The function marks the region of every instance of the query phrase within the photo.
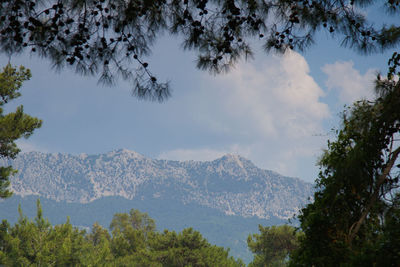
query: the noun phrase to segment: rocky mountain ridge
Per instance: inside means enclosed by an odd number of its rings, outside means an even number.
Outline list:
[[[259,169],[250,161],[238,155],[229,154],[212,161],[176,161],[152,159],[145,157],[136,152],[123,149],[99,155],[86,155],[52,154],[37,152],[22,153],[13,161],[0,161],[1,165],[11,164],[20,172],[11,179],[11,187],[15,194],[21,196],[36,195],[58,201],[77,203],[88,203],[106,196],[119,196],[129,199],[139,199],[145,201],[149,199],[172,200],[187,204],[195,203],[207,207],[221,211],[228,215],[237,215],[245,217],[256,216],[263,219],[276,218],[285,219],[290,218],[303,206],[308,202],[313,193],[313,186],[297,178],[286,177],[272,171]]]

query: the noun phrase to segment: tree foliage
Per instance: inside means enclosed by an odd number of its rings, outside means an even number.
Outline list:
[[[88,262],[84,259],[89,255],[85,255],[89,244],[85,239],[82,232],[72,226],[68,221],[64,224],[53,227],[43,216],[39,200],[37,201],[37,215],[34,221],[30,220],[22,214],[22,212],[19,208],[20,216],[18,222],[15,226],[11,227],[7,221],[3,220],[1,227],[1,233],[2,239],[0,249],[0,264],[7,266],[45,266],[86,265],[86,267]]]
[[[381,15],[380,20],[399,14],[398,2],[393,0],[381,1],[357,0],[342,1],[330,0],[309,1],[267,0],[138,0],[67,0],[39,1],[5,0],[0,3],[0,50],[10,55],[20,53],[27,50],[52,60],[53,65],[59,68],[69,65],[81,74],[100,74],[100,81],[111,84],[115,81],[116,76],[131,80],[134,86],[133,93],[140,98],[162,101],[170,95],[168,82],[159,82],[155,75],[150,71],[149,64],[145,59],[151,52],[152,46],[159,36],[165,32],[182,37],[184,49],[195,50],[198,54],[197,67],[216,73],[228,70],[239,58],[252,56],[251,39],[261,39],[265,50],[284,51],[289,48],[301,50],[313,43],[316,32],[323,30],[340,38],[343,44],[365,53],[374,52],[397,46],[400,40],[400,29],[398,24],[392,23],[387,19],[382,26],[377,26],[367,16],[369,7],[376,5],[387,13]],[[399,56],[393,55],[390,72],[394,74],[400,60]]]
[[[14,159],[20,150],[15,143],[16,140],[22,137],[27,138],[33,133],[33,131],[41,126],[42,121],[36,118],[30,116],[24,113],[22,105],[18,107],[15,112],[4,114],[4,105],[22,95],[19,91],[24,81],[29,80],[31,76],[30,70],[21,66],[18,70],[9,64],[6,65],[0,75],[0,157],[3,158]],[[12,194],[8,189],[10,184],[9,177],[17,171],[10,166],[0,166],[0,198],[7,198]]]
[[[128,213],[121,213],[115,214],[110,226],[111,233],[96,223],[92,227],[91,232],[87,233],[74,227],[69,223],[69,218],[65,224],[53,226],[43,217],[39,199],[37,205],[37,214],[35,220],[30,220],[24,216],[20,210],[20,220],[12,227],[5,219],[0,226],[0,265],[11,266],[144,266],[194,266],[215,266],[240,267],[244,266],[241,260],[236,260],[228,256],[228,251],[223,248],[211,245],[200,233],[189,228],[178,233],[166,230],[161,233],[156,231],[154,221],[146,214],[133,209]]]
[[[254,260],[249,265],[249,267],[275,267],[286,266],[289,259],[289,256],[292,251],[298,248],[298,240],[301,233],[296,231],[294,227],[288,225],[265,227],[259,225],[259,229],[260,233],[258,234],[249,235],[247,243],[248,243],[249,248],[254,255]]]
[[[400,83],[393,80],[378,80],[376,86],[378,98],[374,101],[361,101],[357,102],[343,114],[341,129],[337,131],[337,140],[333,142],[328,142],[328,148],[320,160],[321,170],[317,184],[318,191],[314,194],[314,202],[303,209],[299,218],[301,222],[301,228],[305,234],[300,247],[292,261],[292,266],[336,266],[340,265],[353,266],[396,266],[400,265],[399,232],[399,196],[398,192],[400,169],[399,159],[400,149]]]

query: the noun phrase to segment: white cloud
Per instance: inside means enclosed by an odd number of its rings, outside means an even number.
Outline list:
[[[339,100],[343,103],[350,104],[357,100],[364,99],[373,99],[374,93],[373,87],[374,85],[374,80],[376,77],[376,70],[370,68],[363,76],[359,71],[354,68],[354,63],[351,61],[344,62],[336,62],[333,64],[326,64],[321,70],[329,77],[326,81],[326,85],[329,90],[333,89],[338,90],[339,96]]]
[[[323,91],[310,75],[307,62],[301,55],[295,52],[289,52],[282,56],[264,57],[262,62],[241,63],[233,70],[226,75],[213,77],[205,76],[202,85],[203,89],[196,92],[188,102],[188,109],[193,114],[192,119],[214,134],[221,137],[223,141],[216,146],[196,149],[189,147],[161,153],[161,157],[172,159],[186,159],[209,160],[214,159],[232,151],[231,144],[240,144],[236,151],[254,162],[257,166],[281,172],[282,174],[301,177],[310,181],[316,178],[315,162],[325,144],[326,138],[315,136],[324,132],[323,121],[331,116],[328,105],[319,100],[325,95]],[[304,166],[306,160],[310,167]]]
[[[321,121],[330,116],[328,106],[324,103],[320,102],[319,98],[325,94],[309,74],[308,64],[302,56],[294,52],[289,52],[281,57],[277,56],[270,58],[259,68],[249,64],[241,64],[236,69],[226,76],[217,79],[223,90],[226,96],[226,100],[224,104],[225,111],[236,120],[246,122],[246,129],[257,132],[265,137],[272,137],[276,138],[285,135],[292,138],[300,138],[311,135],[321,130]]]
[[[48,150],[44,148],[26,140],[20,139],[21,140],[17,140],[16,143],[19,149],[21,149],[21,152],[25,153],[28,152],[36,151],[45,152],[49,152]]]

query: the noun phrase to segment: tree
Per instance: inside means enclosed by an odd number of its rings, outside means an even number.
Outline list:
[[[25,216],[24,216],[20,207],[18,210],[20,215],[17,226],[10,227],[6,221],[3,221],[2,237],[4,237],[1,249],[3,255],[2,260],[0,263],[9,266],[13,265],[18,266],[26,266],[32,264],[41,264],[52,261],[53,254],[50,251],[51,245],[50,247],[47,238],[51,227],[48,221],[43,218],[41,206],[39,200],[37,202],[37,215],[34,222],[30,220]]]
[[[188,228],[179,233],[166,230],[162,233],[157,233],[151,241],[150,246],[152,251],[154,251],[153,256],[154,262],[161,263],[161,266],[194,266],[192,267],[209,266],[244,267],[242,260],[236,260],[232,257],[229,257],[229,250],[225,250],[224,248],[211,245],[198,231],[194,231],[192,228]]]
[[[0,264],[7,266],[87,266],[98,261],[96,251],[89,241],[85,237],[85,232],[78,229],[70,224],[69,219],[64,224],[53,226],[43,216],[39,198],[37,201],[37,215],[33,221],[24,216],[21,209],[19,208],[20,217],[17,223],[11,227],[7,221],[3,220],[0,229],[1,242],[0,249]]]
[[[129,214],[125,213],[119,213],[115,214],[110,225],[110,229],[113,235],[111,246],[114,254],[121,256],[123,256],[138,252],[138,251],[147,247],[147,243],[149,238],[154,234],[156,228],[155,223],[153,219],[149,217],[147,213],[142,213],[139,211],[131,208]]]
[[[16,140],[22,137],[27,138],[33,133],[33,131],[41,126],[42,121],[36,118],[30,116],[24,113],[22,105],[18,107],[15,112],[4,114],[4,105],[10,101],[21,96],[20,89],[24,81],[29,80],[31,76],[30,70],[21,66],[18,70],[9,64],[8,63],[0,74],[0,158],[14,159],[20,150],[15,143]],[[0,169],[0,198],[7,198],[12,194],[8,189],[10,184],[9,177],[17,171],[10,166],[5,167],[3,165]]]
[[[144,58],[151,52],[151,46],[163,32],[183,37],[183,48],[197,51],[198,55],[197,67],[216,73],[228,70],[239,58],[252,56],[251,39],[261,39],[266,51],[284,51],[288,49],[302,50],[312,44],[315,33],[322,29],[336,36],[342,37],[342,43],[363,53],[369,53],[395,47],[400,43],[400,26],[390,22],[389,14],[396,16],[399,14],[398,2],[393,0],[382,1],[356,0],[343,1],[329,0],[310,1],[266,0],[152,0],[148,1],[140,0],[69,0],[37,1],[5,0],[0,4],[0,50],[10,55],[20,53],[27,49],[44,57],[49,57],[55,67],[61,68],[68,64],[81,74],[100,74],[100,81],[111,85],[118,75],[133,82],[133,91],[136,97],[161,101],[170,95],[168,82],[159,82]],[[367,8],[376,5],[388,14],[381,16],[379,26],[374,26],[374,22],[367,19]],[[399,55],[393,55],[390,65],[389,74],[394,74],[400,62]]]
[[[254,259],[249,265],[249,267],[256,267],[273,266],[277,267],[281,266],[285,266],[289,259],[290,253],[298,247],[298,240],[301,233],[296,231],[294,227],[288,225],[265,227],[259,225],[259,229],[260,233],[258,234],[249,235],[247,242],[250,250],[254,255]]]
[[[337,131],[337,140],[328,143],[328,148],[320,160],[321,171],[317,183],[317,191],[314,197],[314,202],[302,210],[300,216],[301,228],[305,235],[301,240],[300,247],[294,255],[291,262],[291,266],[336,266],[340,265],[353,266],[396,266],[400,265],[399,230],[399,196],[398,192],[400,173],[399,155],[400,151],[400,83],[393,80],[378,80],[376,85],[377,97],[376,101],[361,101],[357,102],[343,114],[341,129]]]
[[[147,235],[150,233],[155,231],[156,226],[154,221],[147,213],[143,213],[135,209],[131,209],[129,214],[125,213],[119,213],[115,214],[112,221],[110,225],[110,230],[113,231],[122,231],[120,232],[127,231],[130,227],[134,230],[138,230],[142,231]]]
[[[89,254],[94,256],[90,258],[90,263],[94,266],[105,265],[113,261],[114,257],[111,251],[111,247],[110,242],[111,238],[109,232],[97,223],[92,226],[92,232],[86,237],[92,246],[94,250]]]

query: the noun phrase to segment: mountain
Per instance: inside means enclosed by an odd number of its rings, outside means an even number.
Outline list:
[[[229,154],[213,161],[202,162],[190,161],[185,162],[150,159],[130,150],[118,150],[106,154],[96,155],[87,155],[49,154],[37,152],[23,153],[11,163],[20,172],[11,179],[13,192],[19,196],[36,195],[58,201],[86,203],[108,196],[120,196],[130,200],[135,199],[145,200],[151,198],[180,200],[183,204],[195,203],[221,211],[228,215],[237,215],[245,217],[257,216],[259,218],[267,219],[274,217],[285,219],[292,217],[308,200],[312,193],[312,185],[295,178],[284,177],[274,172],[258,168],[250,161],[238,155]]]
[[[231,247],[232,253],[245,258],[249,256],[245,243],[248,233],[256,233],[258,224],[269,225],[275,223],[282,223],[293,216],[298,210],[308,202],[313,193],[313,186],[297,178],[286,177],[272,171],[259,169],[250,161],[238,155],[229,154],[213,161],[176,161],[151,159],[132,151],[122,149],[99,155],[85,155],[51,154],[36,152],[22,153],[13,161],[1,160],[0,165],[12,164],[20,172],[10,180],[15,196],[0,203],[0,217],[16,220],[4,211],[14,207],[16,212],[17,203],[23,203],[23,210],[32,211],[33,196],[39,196],[43,203],[44,210],[49,209],[48,215],[56,220],[69,215],[74,224],[89,227],[95,220],[100,221],[106,226],[111,221],[112,215],[117,212],[127,212],[131,208],[136,208],[149,213],[159,225],[175,230],[191,226],[201,231],[211,242],[215,240],[216,244]],[[223,239],[230,239],[222,244]],[[73,220],[75,215],[79,220]],[[228,237],[218,236],[223,234]]]

